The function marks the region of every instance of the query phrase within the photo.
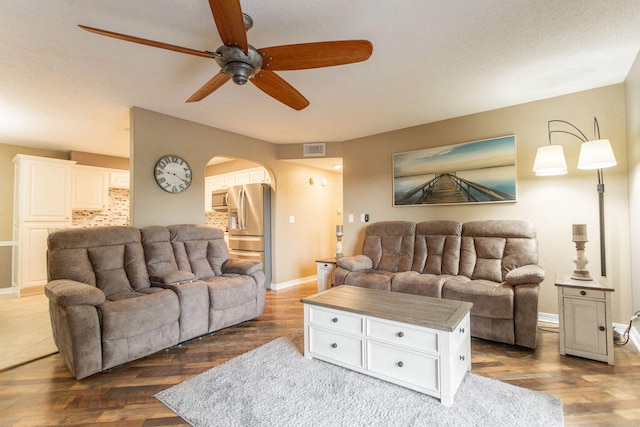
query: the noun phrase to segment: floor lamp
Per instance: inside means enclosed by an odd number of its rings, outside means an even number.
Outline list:
[[[578,169],[585,169],[596,170],[598,179],[597,189],[599,200],[599,221],[600,243],[601,275],[606,277],[605,233],[604,220],[604,193],[605,189],[602,169],[614,166],[617,164],[609,139],[600,139],[600,133],[598,119],[594,117],[594,140],[589,140],[582,131],[572,124],[563,120],[548,120],[548,133],[549,145],[538,148],[534,163],[533,170],[537,176],[549,176],[567,174],[567,168],[562,146],[558,145],[552,145],[551,139],[553,133],[563,133],[571,135],[582,141],[578,163]],[[566,130],[568,125],[571,130]]]

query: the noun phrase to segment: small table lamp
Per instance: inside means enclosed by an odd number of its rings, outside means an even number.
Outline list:
[[[593,280],[589,272],[586,268],[588,261],[585,255],[585,245],[588,240],[587,237],[586,224],[573,224],[572,227],[573,242],[575,242],[577,254],[573,261],[575,262],[576,268],[573,272],[571,278],[577,280],[589,281]]]
[[[342,249],[343,251],[342,245],[343,229],[343,225],[337,225],[336,227],[337,247],[337,251],[335,256],[337,260],[337,258],[341,258],[343,256]]]

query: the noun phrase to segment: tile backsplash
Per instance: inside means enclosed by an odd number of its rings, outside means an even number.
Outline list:
[[[73,210],[72,215],[72,226],[89,227],[120,225],[129,225],[130,197],[130,190],[123,188],[109,188],[109,201],[107,209],[98,211],[94,210]]]
[[[100,211],[92,210],[73,210],[72,215],[72,226],[81,227],[92,227],[118,225],[129,225],[130,199],[130,190],[121,188],[109,188],[109,201],[108,208]],[[215,226],[227,231],[228,225],[228,212],[209,211],[205,213],[205,223]]]
[[[228,212],[210,211],[205,213],[205,224],[213,225],[227,231],[228,227]]]

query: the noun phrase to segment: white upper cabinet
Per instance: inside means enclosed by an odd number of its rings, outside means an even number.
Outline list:
[[[270,183],[270,176],[264,167],[257,167],[229,173],[214,175],[205,177],[205,207],[207,211],[211,210],[211,191],[222,190],[235,185],[239,185],[253,183]]]
[[[129,189],[130,185],[130,171],[111,171],[110,176],[110,182],[109,187],[114,188],[120,188]]]
[[[40,222],[57,221],[65,222],[71,220],[71,186],[73,161],[39,157],[18,154],[13,158],[15,166],[14,209],[14,221],[36,221]]]
[[[72,192],[73,198],[72,209],[101,210],[108,208],[108,193],[110,182],[110,174],[106,169],[97,167],[75,165],[73,168],[73,179]]]

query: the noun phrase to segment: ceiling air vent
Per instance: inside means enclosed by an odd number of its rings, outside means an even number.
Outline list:
[[[303,145],[303,157],[325,157],[325,143],[307,143]]]

